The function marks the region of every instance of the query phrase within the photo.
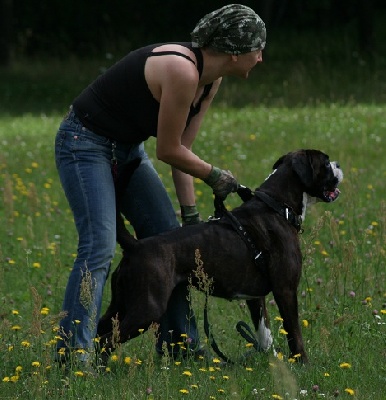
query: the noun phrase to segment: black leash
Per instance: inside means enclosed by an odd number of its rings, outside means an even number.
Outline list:
[[[215,196],[214,203],[215,213],[214,217],[209,218],[210,221],[215,221],[220,219],[225,216],[230,222],[232,226],[237,233],[246,244],[251,251],[254,262],[261,267],[264,260],[262,251],[258,250],[254,242],[244,228],[233,214],[227,210],[222,199]],[[213,350],[222,360],[229,364],[234,364],[234,362],[221,351],[218,346],[211,331],[210,325],[208,319],[208,293],[205,293],[204,320],[204,331]],[[236,329],[247,342],[252,344],[255,349],[259,351],[261,347],[256,339],[252,329],[243,321],[239,321],[236,325]],[[249,188],[240,185],[237,192],[243,202],[250,200],[253,196],[253,192]]]

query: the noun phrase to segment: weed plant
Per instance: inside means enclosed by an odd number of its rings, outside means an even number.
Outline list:
[[[386,319],[385,234],[386,214],[385,107],[383,102],[361,102],[362,85],[342,102],[342,93],[348,93],[345,79],[340,87],[338,78],[327,89],[308,72],[303,74],[299,68],[289,68],[300,80],[288,79],[287,92],[283,93],[285,79],[281,78],[270,88],[256,76],[236,88],[232,80],[225,82],[223,92],[207,115],[194,149],[201,157],[214,164],[231,170],[242,184],[255,189],[268,175],[274,162],[282,155],[297,148],[314,148],[322,150],[340,162],[345,174],[340,197],[335,204],[318,204],[309,209],[300,238],[304,257],[303,274],[298,293],[300,318],[310,365],[302,366],[288,356],[288,349],[278,309],[271,295],[267,299],[276,353],[254,353],[243,363],[223,366],[215,354],[208,360],[173,360],[166,356],[157,357],[154,350],[155,327],[116,349],[103,375],[76,368],[65,372],[53,362],[62,300],[67,279],[76,251],[77,237],[71,213],[62,191],[54,165],[53,146],[56,130],[71,99],[98,69],[76,68],[74,60],[65,66],[56,64],[25,69],[21,65],[0,79],[4,107],[0,116],[0,384],[0,399],[183,399],[317,399],[347,398],[385,400],[386,370]],[[214,337],[224,353],[237,360],[251,349],[233,328],[238,320],[250,322],[244,301],[209,300],[209,317]],[[204,220],[213,213],[212,192],[198,179],[195,183],[199,209]],[[169,168],[155,160],[153,139],[146,146],[178,210]],[[203,344],[206,338],[202,327],[204,297],[201,293],[191,290],[192,304],[198,320]],[[235,194],[228,197],[226,204],[230,209],[241,203]],[[109,302],[110,290],[107,283],[104,298],[104,309]],[[322,88],[317,93],[331,93],[327,96],[316,97],[313,86]],[[121,254],[118,248],[112,269],[117,265]],[[59,79],[59,71],[67,71]],[[260,101],[250,101],[255,95]]]

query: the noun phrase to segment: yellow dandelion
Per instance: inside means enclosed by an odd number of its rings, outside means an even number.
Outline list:
[[[10,352],[14,350],[14,346],[13,345],[9,345],[11,346],[8,346],[8,351]]]
[[[135,364],[140,365],[142,364],[142,360],[138,359],[136,359]]]
[[[21,344],[22,347],[29,348],[31,345],[31,343],[27,341],[22,341]]]
[[[223,394],[224,392],[225,394],[225,390],[220,388],[220,389],[217,390],[218,392]]]
[[[12,310],[12,315],[19,315],[19,314],[18,310]]]
[[[141,335],[144,331],[144,329],[143,328],[139,329],[138,330],[138,331]]]
[[[118,356],[116,355],[112,355],[111,358],[112,363],[113,362],[117,362],[118,360]]]
[[[296,359],[301,357],[301,355],[302,354],[298,353],[294,355],[295,360]]]
[[[14,383],[18,381],[19,380],[19,376],[17,375],[12,376],[10,377],[10,381]]]
[[[301,321],[303,322],[302,323],[305,328],[307,328],[309,326],[309,322],[305,319]]]
[[[9,382],[10,380],[10,378],[6,376],[7,377],[5,377],[1,380],[4,382]]]
[[[339,368],[346,369],[351,368],[351,364],[347,363],[348,362],[344,362],[339,365],[341,367]]]
[[[288,362],[293,364],[294,363],[296,362],[296,359],[291,357],[291,358],[288,359]]]
[[[283,400],[283,397],[279,396],[281,395],[273,394],[272,397],[273,399],[282,400]]]
[[[323,250],[321,251],[321,255],[326,256],[328,256],[329,255],[327,251]]]
[[[73,321],[75,324],[80,324],[81,322],[81,321],[77,319]]]
[[[209,376],[210,381],[211,380],[215,380],[216,379],[215,376],[211,376],[213,375]]]
[[[15,264],[16,263],[15,260],[11,259],[9,259],[8,262],[10,264]]]
[[[128,356],[124,358],[124,363],[128,365],[131,363],[131,357],[128,357]]]
[[[252,347],[255,345],[252,343],[247,343],[246,346],[248,348]]]
[[[93,339],[94,343],[100,343],[100,339],[101,338],[97,337]]]
[[[276,316],[275,319],[276,321],[283,322],[283,318],[282,318],[278,316]]]
[[[386,309],[381,309],[380,312],[382,314],[386,314]]]
[[[85,354],[86,353],[85,349],[79,348],[81,349],[77,349],[76,352],[76,353],[81,354]]]
[[[107,373],[111,372],[111,368],[110,367],[106,367],[105,370],[106,374]]]
[[[186,389],[180,389],[179,392],[183,394],[187,394],[190,392]]]
[[[277,354],[277,358],[281,361],[283,361],[284,357],[283,353],[282,352],[278,352]]]
[[[84,376],[84,372],[80,371],[76,371],[75,370],[74,375],[78,377],[83,377]]]
[[[224,380],[229,380],[229,376],[225,375],[223,377]]]
[[[189,336],[185,333],[183,333],[179,335],[183,338],[187,338]]]
[[[27,168],[26,167],[25,172],[30,174],[31,172],[32,174],[32,169],[31,168]]]
[[[58,354],[61,355],[65,355],[65,348],[61,348],[58,350]]]
[[[184,371],[183,371],[182,375],[189,376],[189,377],[193,375],[192,374],[191,371],[186,370]]]
[[[365,301],[369,303],[370,302],[372,301],[372,297],[369,296],[365,298]]]
[[[314,243],[316,245],[320,245],[321,244],[320,240],[315,240]]]
[[[49,313],[49,308],[47,307],[43,307],[40,312],[42,315],[48,315]]]
[[[34,262],[32,265],[32,267],[37,269],[40,268],[41,268],[41,264],[38,262]]]
[[[180,361],[176,361],[175,364],[177,366],[178,366],[182,363]]]
[[[32,162],[31,165],[32,168],[38,168],[38,166],[39,166],[37,162]]]
[[[331,375],[327,372],[325,372],[324,375],[325,377],[329,377]]]
[[[51,188],[51,184],[47,182],[44,184],[44,188],[49,189]]]
[[[18,366],[15,368],[15,372],[17,373],[21,373],[21,372],[23,368],[22,366]]]
[[[211,361],[213,361],[213,363],[217,364],[221,363],[221,360],[217,358],[215,358]]]
[[[344,391],[350,395],[352,396],[356,393],[355,392],[354,390],[350,388],[346,388]]]
[[[210,366],[208,370],[210,371],[208,372],[214,372],[215,370],[215,368],[211,366]]]
[[[246,367],[245,370],[249,372],[252,372],[253,370],[254,369],[250,367]]]
[[[39,361],[35,361],[30,364],[34,367],[40,367],[41,363]]]
[[[194,389],[198,389],[198,385],[197,384],[193,384],[189,386]]]
[[[21,330],[21,326],[17,325],[15,325],[11,327],[11,331],[12,330],[16,331]]]
[[[281,328],[279,331],[279,333],[284,335],[288,335],[288,333],[285,329]]]
[[[207,372],[207,369],[202,367],[198,369],[200,370],[199,371],[203,372]]]

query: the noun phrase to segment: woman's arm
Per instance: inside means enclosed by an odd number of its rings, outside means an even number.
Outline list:
[[[201,105],[200,112],[192,118],[190,123],[183,133],[181,142],[188,150],[192,151],[192,146],[200,128],[203,119],[221,83],[221,79],[214,82],[208,96],[202,101]],[[195,195],[192,175],[185,173],[174,167],[172,167],[172,174],[178,200],[181,205],[186,205],[190,206],[195,204]]]

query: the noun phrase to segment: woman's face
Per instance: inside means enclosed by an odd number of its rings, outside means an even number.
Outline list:
[[[248,78],[249,73],[254,66],[258,63],[263,62],[262,54],[262,50],[257,50],[250,52],[246,53],[235,56],[233,56],[235,61],[234,70],[234,75],[239,77]]]

